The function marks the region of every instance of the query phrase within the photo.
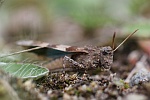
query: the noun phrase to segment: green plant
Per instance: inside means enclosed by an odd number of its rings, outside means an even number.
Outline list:
[[[4,70],[5,72],[9,73],[9,74],[17,77],[26,79],[27,78],[38,78],[48,73],[50,71],[48,69],[41,67],[40,66],[28,63],[8,63],[0,62],[0,69]]]

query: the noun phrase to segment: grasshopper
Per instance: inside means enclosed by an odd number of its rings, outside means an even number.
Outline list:
[[[114,46],[115,32],[113,38],[113,43],[112,41],[113,46],[112,47],[108,46],[101,47],[97,46],[92,46],[78,47],[74,46],[60,45],[51,45],[48,43],[36,41],[18,41],[17,44],[23,46],[27,47],[28,49],[21,51],[6,55],[7,56],[3,56],[0,58],[13,55],[31,51],[40,55],[48,55],[48,57],[52,57],[55,58],[60,57],[64,57],[63,60],[63,64],[64,68],[67,66],[71,66],[76,69],[84,69],[84,70],[100,68],[101,69],[108,70],[111,68],[113,61],[114,52],[129,38],[135,33],[139,30],[138,29],[136,30],[125,38],[114,50]],[[68,55],[70,56],[67,56]]]

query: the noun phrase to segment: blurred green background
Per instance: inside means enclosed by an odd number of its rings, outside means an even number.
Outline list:
[[[25,40],[30,39],[44,41],[49,42],[53,44],[75,44],[79,45],[86,44],[98,44],[103,43],[103,41],[111,40],[112,34],[116,31],[119,36],[125,35],[130,33],[139,28],[139,30],[136,36],[141,37],[150,37],[150,0],[113,0],[109,1],[103,0],[41,0],[0,0],[5,2],[1,3],[0,12],[0,43],[4,45],[14,43],[18,40]]]

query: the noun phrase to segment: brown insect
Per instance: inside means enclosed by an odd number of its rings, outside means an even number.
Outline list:
[[[130,37],[135,33],[136,33],[137,30],[136,30],[128,36],[121,44],[114,49],[114,46],[115,32],[113,38],[112,47],[108,46],[101,47],[97,46],[92,46],[78,47],[74,46],[60,45],[51,45],[48,43],[41,42],[35,41],[20,41],[19,40],[18,45],[24,46],[28,48],[27,50],[22,50],[24,51],[16,52],[2,57],[4,57],[9,56],[25,52],[31,51],[38,54],[39,55],[43,55],[49,57],[55,58],[60,57],[64,57],[63,60],[64,63],[63,64],[64,67],[69,66],[71,66],[77,69],[82,69],[86,70],[90,69],[99,68],[103,69],[108,70],[110,69],[113,62],[113,56],[115,51]]]

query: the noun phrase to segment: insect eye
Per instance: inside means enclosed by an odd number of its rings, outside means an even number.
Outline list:
[[[107,55],[109,53],[105,51],[102,52],[103,55]]]

